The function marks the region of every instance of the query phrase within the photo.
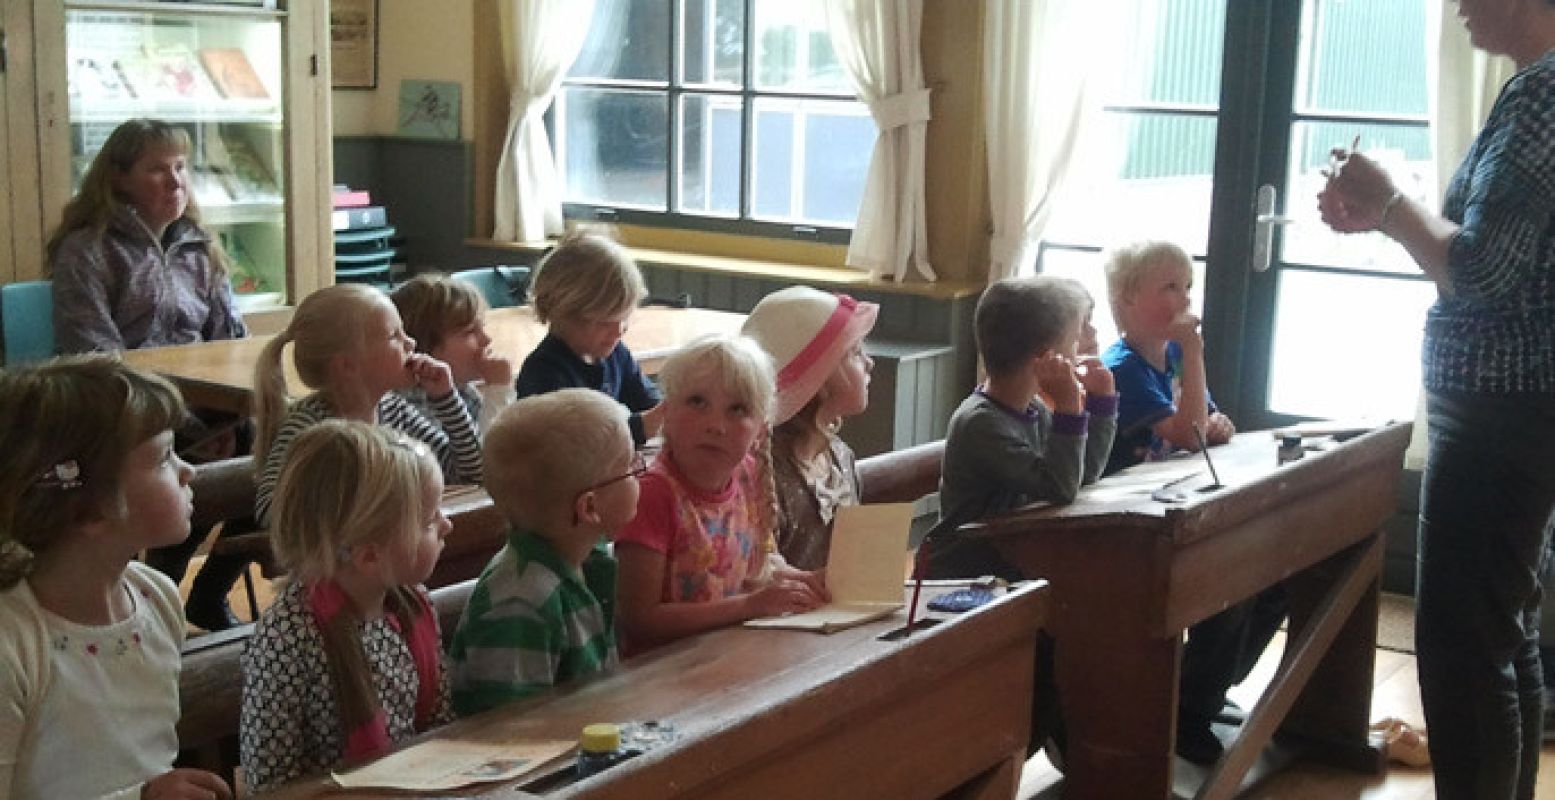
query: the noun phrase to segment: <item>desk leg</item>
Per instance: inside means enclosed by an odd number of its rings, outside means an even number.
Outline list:
[[[1099,620],[1090,630],[1056,640],[1057,677],[1068,737],[1065,797],[1071,799],[1166,798],[1170,794],[1180,638],[1161,639],[1120,636]]]
[[[1279,729],[1279,737],[1301,747],[1311,757],[1336,766],[1377,774],[1385,767],[1383,752],[1370,744],[1368,732],[1374,674],[1380,574],[1384,550],[1380,533],[1285,581],[1291,606],[1291,631],[1301,631],[1308,625],[1323,622],[1313,617],[1328,594],[1349,569],[1359,568],[1366,574],[1368,584]]]

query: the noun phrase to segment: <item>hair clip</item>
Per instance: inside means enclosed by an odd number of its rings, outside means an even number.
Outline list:
[[[424,442],[411,439],[402,435],[393,435],[390,440],[391,445],[403,449],[407,450],[419,457],[426,457],[430,455],[430,451]]]
[[[68,490],[72,490],[82,486],[81,473],[78,463],[73,458],[58,463],[46,469],[34,483],[35,488]]]

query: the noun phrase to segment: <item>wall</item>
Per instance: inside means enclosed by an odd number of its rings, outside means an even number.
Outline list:
[[[471,37],[476,0],[379,0],[379,28],[378,87],[372,90],[351,90],[337,89],[332,92],[334,135],[340,136],[393,135],[397,130],[400,80],[407,79],[453,81],[461,84],[461,139],[474,139],[474,50]]]

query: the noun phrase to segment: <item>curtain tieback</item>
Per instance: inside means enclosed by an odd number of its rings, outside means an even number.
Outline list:
[[[913,90],[879,98],[868,104],[870,112],[881,132],[887,131],[913,123],[926,122],[931,118],[930,107],[930,90],[926,88]]]

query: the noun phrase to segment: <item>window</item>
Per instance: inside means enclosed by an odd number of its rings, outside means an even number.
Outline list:
[[[1426,22],[1438,10],[1434,0],[1306,0],[1298,4],[1274,0],[1131,0],[1116,72],[1103,84],[1104,119],[1090,136],[1092,162],[1059,201],[1039,254],[1039,270],[1081,279],[1097,298],[1096,324],[1104,347],[1114,334],[1098,253],[1118,241],[1161,237],[1181,244],[1196,257],[1195,310],[1204,315],[1218,301],[1247,307],[1221,315],[1241,322],[1208,342],[1208,360],[1219,359],[1222,384],[1209,387],[1219,403],[1237,408],[1242,426],[1277,424],[1288,417],[1411,417],[1419,385],[1419,346],[1425,310],[1435,298],[1434,289],[1400,247],[1378,234],[1335,235],[1318,219],[1315,199],[1331,147],[1361,139],[1361,149],[1381,161],[1405,192],[1435,206],[1434,154],[1427,124],[1428,104]],[[1205,256],[1225,219],[1212,200],[1223,191],[1248,207],[1260,183],[1278,187],[1283,213],[1295,219],[1276,234],[1272,267],[1265,273],[1248,273],[1252,254],[1238,252],[1206,267]],[[1223,70],[1258,69],[1264,62],[1253,55],[1269,56],[1257,88],[1269,106],[1254,120],[1220,108]],[[1273,8],[1267,40],[1236,38],[1223,64],[1228,15]],[[1256,174],[1225,174],[1216,141],[1259,141]],[[1234,288],[1231,293],[1215,291],[1217,283]]]
[[[551,119],[568,216],[845,241],[856,217],[876,132],[866,106],[855,98],[850,80],[831,47],[819,0],[600,0],[583,50],[562,84]]]

